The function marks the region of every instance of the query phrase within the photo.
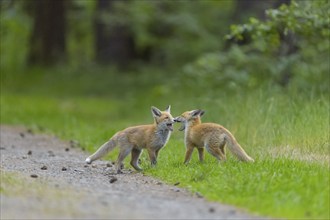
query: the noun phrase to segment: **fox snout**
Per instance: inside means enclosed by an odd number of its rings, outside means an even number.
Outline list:
[[[182,118],[180,116],[175,118],[174,117],[174,122],[183,122]]]
[[[185,130],[185,122],[184,118],[181,117],[181,116],[177,116],[179,117],[174,118],[174,122],[181,123],[181,127],[177,130],[181,131]]]

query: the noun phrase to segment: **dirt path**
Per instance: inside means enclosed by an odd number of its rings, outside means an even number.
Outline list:
[[[208,219],[257,218],[233,207],[210,202],[181,188],[164,184],[160,181],[146,176],[140,173],[135,173],[125,170],[123,174],[115,175],[113,167],[105,161],[97,161],[92,165],[87,165],[83,162],[87,155],[78,148],[72,147],[72,143],[60,141],[54,137],[33,134],[24,128],[1,126],[1,151],[1,179],[6,180],[1,185],[1,219],[57,219],[62,218],[95,219],[99,218],[126,219]],[[15,179],[8,182],[8,175]]]

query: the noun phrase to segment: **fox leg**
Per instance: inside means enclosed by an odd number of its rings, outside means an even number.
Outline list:
[[[153,166],[157,164],[157,160],[156,151],[152,149],[149,148],[148,151],[149,156],[151,163],[152,167]]]
[[[219,147],[215,145],[211,145],[210,143],[207,143],[205,146],[207,150],[211,155],[215,157],[220,161],[225,160],[225,158],[220,149],[221,148],[217,148]]]
[[[142,152],[142,150],[135,148],[133,148],[131,152],[131,160],[130,164],[132,165],[134,169],[138,171],[142,171],[143,170],[139,167],[138,162],[140,156]]]
[[[159,149],[155,151],[156,159],[157,161],[159,151],[161,150]]]
[[[221,135],[220,138],[220,143],[219,147],[223,160],[226,160],[226,154],[225,147],[226,143],[225,139],[225,135]]]
[[[192,152],[193,154],[194,146],[188,145],[186,149],[185,160],[184,159],[184,164],[188,164],[191,158]]]
[[[122,173],[121,168],[122,170],[123,162],[123,161],[126,157],[132,150],[133,147],[127,147],[123,146],[122,148],[121,146],[120,152],[117,159],[116,168],[118,174]]]
[[[204,160],[204,148],[203,147],[201,148],[197,148],[198,150],[200,163],[201,162],[205,161]]]

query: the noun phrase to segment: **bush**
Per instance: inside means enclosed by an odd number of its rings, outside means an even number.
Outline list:
[[[206,54],[197,59],[194,63],[187,65],[184,70],[184,77],[190,78],[189,85],[210,85],[214,87],[226,87],[230,88],[241,87],[254,88],[261,84],[268,83],[275,83],[282,86],[286,86],[290,85],[302,89],[308,89],[315,88],[321,92],[329,91],[328,83],[329,81],[329,30],[330,24],[327,12],[330,10],[329,1],[303,1],[293,2],[289,5],[283,5],[278,9],[273,9],[267,10],[268,20],[262,21],[252,18],[248,24],[232,26],[230,34],[225,37],[229,40],[237,42],[224,52],[215,52],[210,54]],[[239,46],[236,44],[244,44]]]

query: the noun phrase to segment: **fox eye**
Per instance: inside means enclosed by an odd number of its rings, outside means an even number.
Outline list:
[[[165,119],[168,119],[170,117],[166,116]]]

